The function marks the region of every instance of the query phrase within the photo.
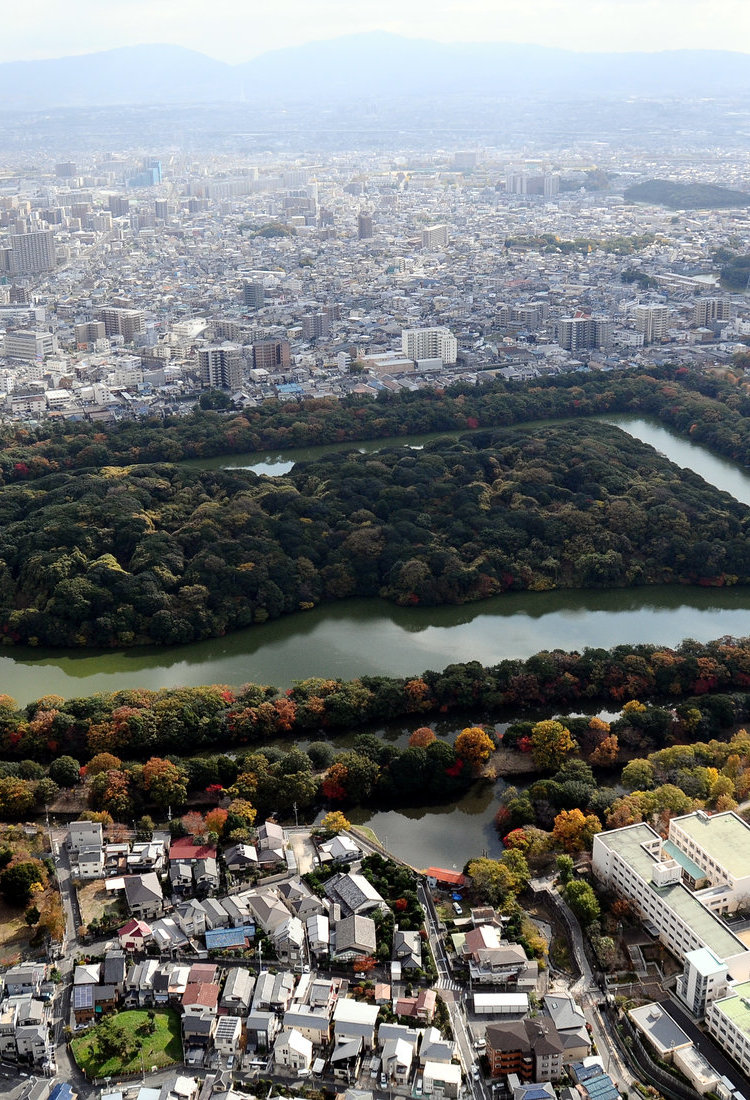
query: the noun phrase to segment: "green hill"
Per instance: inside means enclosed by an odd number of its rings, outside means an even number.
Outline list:
[[[730,189],[708,183],[682,183],[668,180],[654,179],[627,188],[623,194],[626,201],[651,203],[663,205],[673,209],[720,208],[743,207],[750,205],[750,193]]]

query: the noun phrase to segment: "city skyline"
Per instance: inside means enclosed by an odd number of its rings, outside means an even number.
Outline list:
[[[52,0],[36,0],[22,10],[5,12],[0,63],[86,54],[128,45],[167,43],[194,49],[227,63],[242,63],[271,50],[374,31],[443,42],[504,42],[545,46],[587,52],[653,52],[678,49],[722,49],[750,53],[750,12],[744,0],[474,0],[444,0],[428,5],[425,0],[363,2],[353,7],[338,0],[317,0],[312,4],[291,0],[277,12],[265,10],[259,18],[257,7],[232,0],[218,0],[209,7],[194,0],[158,0],[146,4],[145,0],[75,0],[62,8]]]

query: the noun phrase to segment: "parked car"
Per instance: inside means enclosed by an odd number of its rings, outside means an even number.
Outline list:
[[[461,905],[457,902],[453,902],[453,908],[456,915],[462,915],[463,911]]]

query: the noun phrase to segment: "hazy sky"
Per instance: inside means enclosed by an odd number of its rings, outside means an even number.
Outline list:
[[[13,4],[5,0],[1,21],[0,60],[6,61],[58,56],[142,43],[164,42],[185,46],[233,63],[246,60],[268,49],[377,29],[413,37],[473,41],[513,41],[585,50],[654,50],[684,48],[730,49],[750,53],[750,0],[275,0],[140,0],[28,0]]]

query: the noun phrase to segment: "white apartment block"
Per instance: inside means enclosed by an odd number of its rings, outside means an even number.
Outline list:
[[[744,1073],[750,1075],[750,980],[736,986],[728,996],[714,1001],[709,1005],[706,1016],[708,1031],[738,1064]]]
[[[449,237],[448,226],[443,224],[426,227],[422,232],[422,247],[426,249],[439,248],[447,245]]]
[[[649,825],[641,823],[596,835],[594,839],[592,861],[593,872],[606,886],[629,900],[635,910],[639,912],[645,925],[683,963],[690,952],[708,949],[717,961],[726,965],[729,979],[744,981],[750,979],[750,950],[701,899],[699,894],[685,885],[681,862],[666,850],[661,838]],[[683,988],[687,989],[688,976],[683,975]],[[683,857],[689,869],[692,861]],[[672,842],[671,851],[679,851]]]
[[[670,821],[668,850],[679,862],[681,854],[698,867],[702,873],[701,884],[706,887],[698,890],[698,898],[713,911],[719,914],[731,913],[750,904],[750,826],[740,817],[732,811],[714,814],[699,811]]]
[[[668,325],[669,313],[668,306],[644,306],[635,307],[634,314],[637,332],[643,335],[645,344],[650,344],[660,342],[666,338]]]
[[[455,364],[457,360],[457,340],[447,328],[441,327],[420,329],[408,329],[402,331],[402,347],[403,355],[408,359],[417,361],[421,360],[440,359],[443,364],[450,365]]]

